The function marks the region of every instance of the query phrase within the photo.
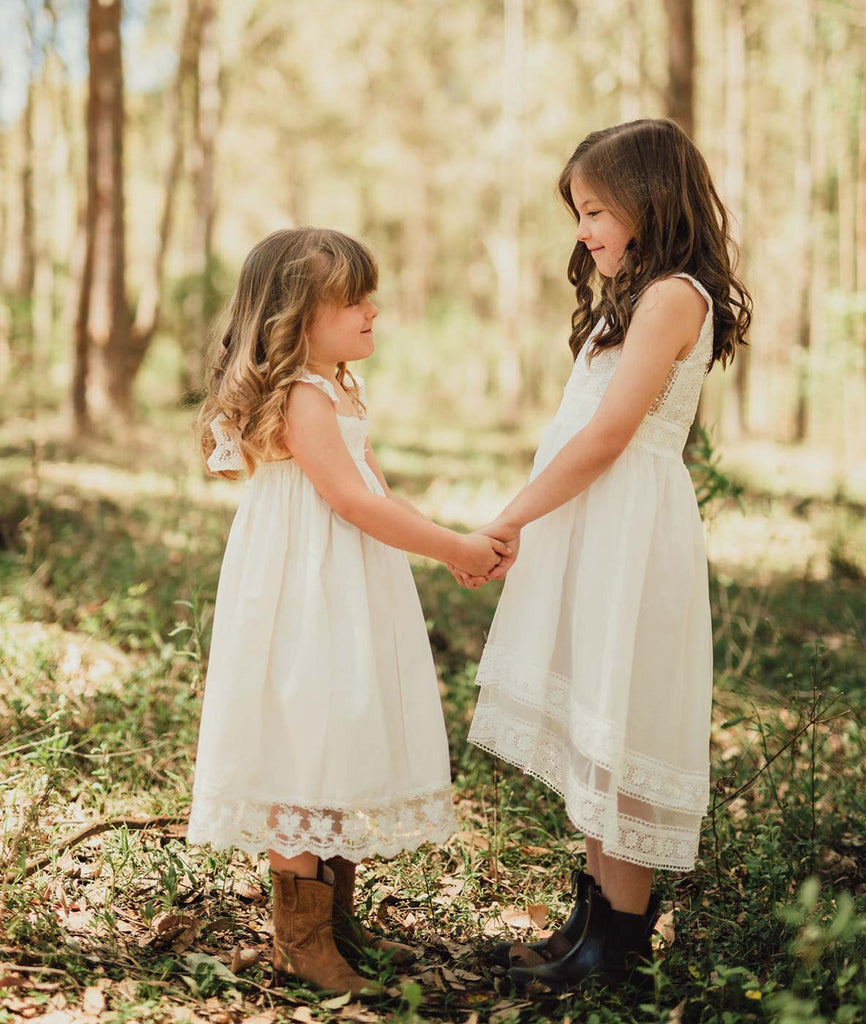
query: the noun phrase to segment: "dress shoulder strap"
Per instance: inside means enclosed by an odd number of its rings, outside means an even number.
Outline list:
[[[689,281],[707,302],[709,311],[713,310],[713,302],[711,296],[703,285],[694,277],[684,272],[680,272],[672,275],[674,277],[682,278]]]
[[[298,379],[299,382],[309,383],[315,386],[325,393],[332,401],[336,405],[340,402],[333,383],[322,376],[305,370]]]

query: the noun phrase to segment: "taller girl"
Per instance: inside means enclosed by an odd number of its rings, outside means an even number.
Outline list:
[[[726,212],[712,184],[706,163],[686,134],[669,120],[641,120],[589,134],[562,171],[558,189],[578,222],[577,241],[567,269],[577,297],[569,344],[576,360],[559,409],[540,444],[530,482],[484,532],[513,544],[523,530],[522,554],[509,574],[478,672],[481,693],[470,734],[471,741],[536,776],[564,797],[568,817],[586,837],[587,871],[575,874],[577,904],[569,921],[545,943],[510,948],[513,978],[573,987],[594,973],[619,984],[651,953],[650,938],[658,902],[651,894],[653,869],[690,870],[696,859],[701,821],[708,802],[708,749],[712,688],[712,643],[706,555],[698,506],[682,454],[705,375],[714,362],[731,360],[750,323],[751,298],[734,273],[735,257]]]

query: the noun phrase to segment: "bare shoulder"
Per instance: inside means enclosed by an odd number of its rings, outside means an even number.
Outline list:
[[[635,317],[640,313],[644,316],[669,318],[681,323],[687,331],[692,327],[699,331],[707,312],[707,301],[689,280],[681,277],[668,277],[655,280],[645,289],[635,309]]]
[[[297,381],[290,386],[286,409],[287,418],[290,423],[313,418],[334,417],[334,403],[319,387],[312,383],[304,381]]]

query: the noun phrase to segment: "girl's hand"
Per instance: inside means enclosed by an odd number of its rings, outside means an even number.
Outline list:
[[[481,529],[477,532],[506,543],[510,549],[510,553],[502,558],[500,562],[488,575],[488,579],[504,579],[507,573],[516,560],[519,552],[520,542],[520,530],[501,520],[496,520]]]
[[[487,577],[495,567],[499,565],[502,559],[510,556],[511,550],[509,546],[497,538],[481,533],[474,533],[461,537],[461,557],[457,568],[462,571],[465,575],[473,577]]]
[[[448,569],[457,582],[468,589],[478,589],[490,580],[490,576],[473,576],[462,571],[452,564],[448,564]]]

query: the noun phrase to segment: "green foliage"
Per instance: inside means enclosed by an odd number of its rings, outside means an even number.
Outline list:
[[[735,481],[722,469],[720,457],[713,446],[709,432],[704,426],[696,425],[696,437],[688,447],[686,454],[688,465],[692,476],[699,507],[704,515],[716,504],[730,498],[741,501],[743,493],[743,486]]]
[[[555,923],[571,910],[562,887],[580,846],[557,798],[541,784],[465,744],[475,699],[475,670],[500,589],[497,584],[472,593],[457,588],[444,568],[419,562],[413,567],[441,680],[460,830],[446,845],[367,865],[359,877],[359,908],[376,926],[402,933],[422,950],[423,964],[409,977],[371,961],[362,969],[386,978],[394,1000],[370,1011],[386,1021],[497,1020],[717,1024],[852,1023],[863,1019],[864,890],[861,773],[863,760],[862,567],[844,524],[850,511],[844,504],[769,499],[745,490],[737,496],[744,514],[822,527],[826,574],[720,569],[711,578],[717,681],[713,734],[713,801],[694,874],[658,878],[668,922],[642,1005],[595,987],[578,995],[521,1000],[477,956],[478,947],[504,929],[503,908],[545,903]],[[168,1006],[187,1003],[190,1017],[208,1000],[247,1017],[271,1005],[288,1019],[297,1005],[309,1006],[314,1019],[330,1020],[343,1009],[303,987],[270,990],[264,961],[237,973],[228,968],[236,945],[268,949],[266,883],[260,866],[239,855],[188,848],[175,832],[117,827],[62,851],[61,839],[99,817],[185,816],[217,573],[236,488],[201,484],[197,473],[173,462],[171,450],[138,445],[128,456],[96,441],[87,449],[46,446],[44,472],[32,497],[25,495],[26,463],[12,452],[0,494],[0,756],[4,765],[0,868],[8,879],[0,890],[0,942],[16,962],[63,971],[68,1000],[77,1000],[79,987],[106,984],[114,1020],[165,1020]],[[454,432],[429,435],[423,453],[396,438],[384,452],[387,471],[413,493],[447,479],[459,490],[508,472],[524,474],[527,438],[473,434],[469,459]],[[735,491],[705,438],[693,472],[715,521]],[[55,851],[43,869],[28,871],[26,861],[49,849]],[[512,444],[514,466],[500,453]]]

